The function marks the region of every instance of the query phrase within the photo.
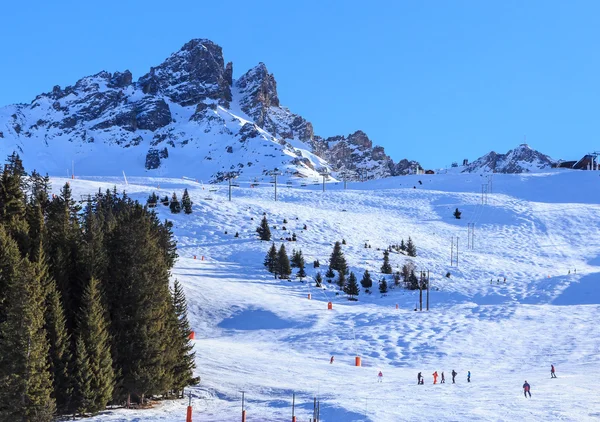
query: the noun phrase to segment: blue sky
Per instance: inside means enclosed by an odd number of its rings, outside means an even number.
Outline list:
[[[523,142],[525,135],[529,145],[555,158],[574,159],[591,150],[600,150],[600,24],[600,1],[425,0],[397,1],[211,1],[60,1],[33,1],[4,3],[1,7],[0,44],[0,105],[30,101],[39,93],[50,91],[53,85],[69,86],[82,77],[103,70],[112,71],[128,69],[138,78],[192,38],[209,38],[223,47],[225,60],[233,61],[235,78],[262,60],[276,77],[281,103],[312,122],[318,135],[331,136],[362,129],[394,159],[417,159],[427,167],[443,167],[464,158],[474,159],[491,150],[505,152]]]

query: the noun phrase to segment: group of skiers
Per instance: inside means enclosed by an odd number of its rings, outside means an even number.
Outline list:
[[[418,382],[419,386],[420,385],[424,384],[424,379],[420,371],[417,376]],[[433,378],[433,384],[437,384],[437,380],[439,375],[437,371],[436,371],[432,374]],[[454,369],[451,373],[452,377],[452,383],[455,383],[455,379],[458,374]],[[445,376],[443,370],[441,373],[441,378],[440,383],[445,383]],[[468,371],[467,376],[467,382],[470,382],[471,377],[471,373],[472,372]]]
[[[527,399],[527,396],[531,397],[531,387],[529,383],[525,380],[523,387],[524,394]],[[418,385],[424,385],[424,378],[420,371],[417,376]],[[556,373],[554,365],[552,363],[551,368],[551,378],[557,378]],[[458,374],[453,368],[451,373],[452,377],[452,383],[455,384],[455,379]],[[437,371],[434,371],[433,375],[433,384],[437,384],[438,376],[439,376]],[[383,381],[383,374],[381,369],[378,374],[378,383]],[[471,372],[467,370],[467,382],[471,383]],[[445,376],[442,370],[440,384],[445,383]],[[330,360],[330,364],[332,364],[334,360],[333,355]]]

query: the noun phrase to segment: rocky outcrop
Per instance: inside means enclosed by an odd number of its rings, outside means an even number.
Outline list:
[[[227,107],[231,98],[231,71],[225,69],[221,47],[208,40],[200,39],[194,39],[187,43],[177,52],[173,54],[157,67],[151,68],[150,72],[140,78],[138,82],[144,93],[154,95],[160,94],[164,95],[174,102],[184,106],[195,105],[207,99],[215,100]]]
[[[137,127],[140,129],[145,129],[153,131],[171,124],[172,118],[168,104],[161,98],[147,97],[134,104],[135,106]]]

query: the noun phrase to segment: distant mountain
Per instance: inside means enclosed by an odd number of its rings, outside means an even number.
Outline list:
[[[340,179],[342,171],[348,179],[378,178],[407,173],[419,163],[404,160],[397,164],[360,130],[346,137],[340,136],[325,139],[314,135],[312,124],[280,104],[275,79],[262,62],[235,81],[233,78],[233,63],[225,63],[221,47],[209,40],[195,38],[135,82],[130,71],[110,73],[105,71],[82,79],[64,89],[56,85],[51,92],[39,95],[29,104],[10,105],[0,108],[0,154],[5,156],[16,149],[23,157],[26,165],[51,174],[66,174],[74,165],[76,174],[101,175],[114,175],[124,171],[132,175],[153,175],[188,176],[217,182],[232,174],[263,181],[275,169],[286,177],[317,178],[323,170]]]
[[[505,154],[500,154],[493,151],[483,156],[464,167],[462,171],[471,173],[478,172],[517,173],[523,173],[534,172],[550,168],[557,162],[548,156],[531,148],[526,144],[521,144],[516,148],[509,151]]]

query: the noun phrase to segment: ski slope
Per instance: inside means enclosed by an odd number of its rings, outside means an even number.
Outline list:
[[[322,422],[371,421],[480,421],[543,420],[583,421],[600,419],[600,397],[596,374],[600,368],[600,229],[600,172],[557,171],[527,175],[493,175],[493,191],[482,205],[481,185],[488,179],[476,174],[423,175],[398,177],[364,183],[328,184],[325,193],[318,186],[279,189],[277,202],[273,201],[273,187],[233,187],[231,203],[223,186],[213,192],[193,180],[160,178],[129,178],[127,186],[121,178],[104,177],[76,179],[52,178],[54,192],[69,180],[76,197],[115,186],[143,202],[153,190],[162,196],[188,189],[194,203],[193,215],[171,215],[166,207],[158,206],[159,215],[173,220],[180,256],[172,275],[186,287],[190,321],[196,333],[197,372],[202,383],[191,389],[194,421],[241,421],[241,395],[244,390],[247,421],[291,421],[293,392],[296,396],[295,414],[299,422],[313,418],[313,396],[319,398]],[[383,248],[412,237],[419,254],[413,260],[418,270],[431,271],[431,311],[414,312],[419,294],[395,287],[383,298],[376,289]],[[314,287],[312,261],[319,258],[323,276],[334,241],[347,240],[343,249],[351,269],[360,279],[365,268],[373,274],[374,294],[360,293],[357,303],[346,300],[333,283],[320,290]],[[276,240],[297,234],[298,242],[285,242],[287,250],[302,248],[310,278],[304,282],[275,280],[261,265],[270,243],[257,240],[255,230],[265,212]],[[186,400],[157,404],[152,410],[108,410],[90,421],[185,421]],[[451,237],[459,237],[459,264],[450,266]],[[395,272],[410,258],[391,252],[390,259]],[[467,249],[467,223],[475,223],[474,248]],[[447,384],[433,385],[432,372],[444,370]],[[526,379],[532,386],[532,399],[524,399],[521,386]],[[558,379],[550,379],[550,364],[556,365]],[[425,376],[425,386],[415,383],[418,371]],[[451,384],[451,370],[458,371],[457,384]],[[460,221],[451,216],[457,206],[462,213]],[[354,367],[355,356],[362,357],[362,367]],[[466,383],[467,370],[472,372],[472,383]],[[378,371],[383,371],[383,383],[377,383]],[[333,301],[333,310],[327,310],[327,301]]]

